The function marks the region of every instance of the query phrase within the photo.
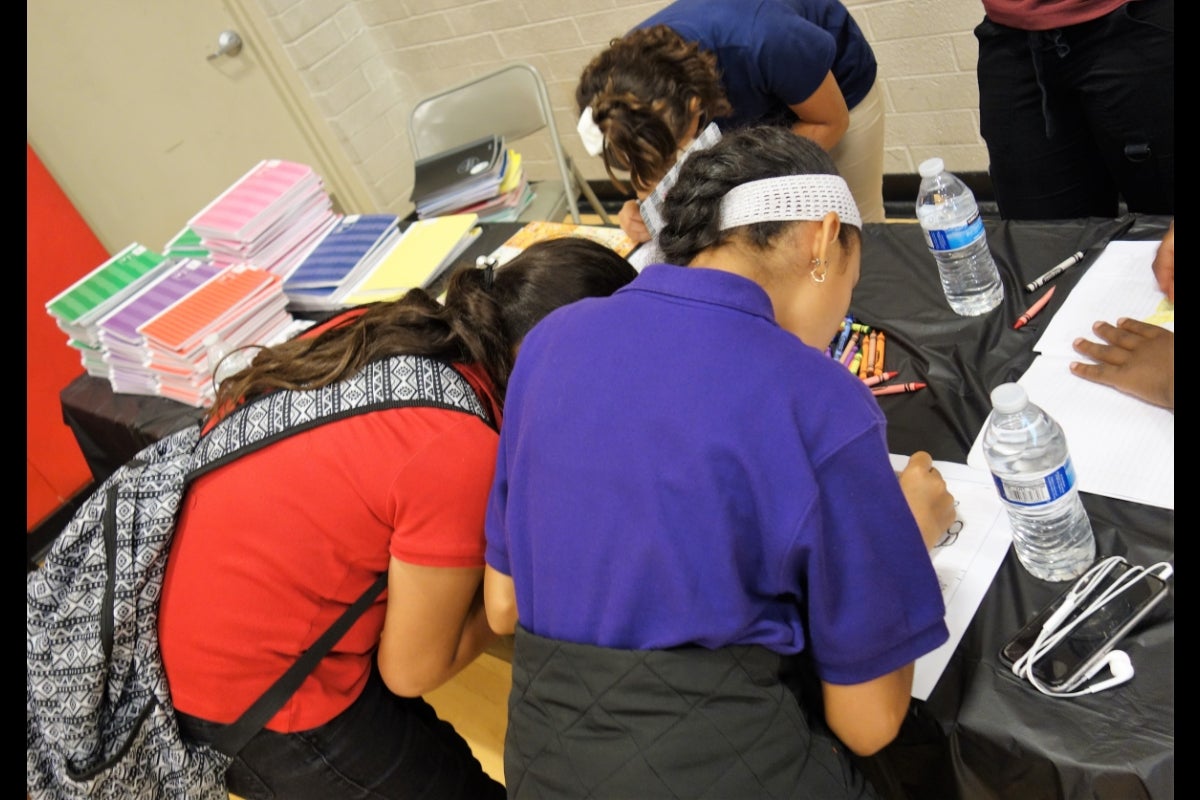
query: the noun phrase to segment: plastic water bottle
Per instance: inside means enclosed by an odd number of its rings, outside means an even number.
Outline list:
[[[926,243],[936,260],[944,293],[951,308],[961,316],[977,316],[992,310],[1002,302],[1004,295],[1003,285],[986,239],[984,227],[973,193],[959,178],[945,170],[943,160],[935,157],[924,161],[919,168],[921,180],[915,211],[925,234]]]
[[[987,420],[982,441],[984,455],[1009,518],[1019,561],[1033,577],[1054,582],[1071,580],[1082,574],[1095,560],[1096,546],[1090,521],[1078,495],[1075,473],[1064,434],[1058,423],[1041,408],[1030,402],[1023,387],[1015,383],[1006,383],[995,388],[991,394],[993,409]]]

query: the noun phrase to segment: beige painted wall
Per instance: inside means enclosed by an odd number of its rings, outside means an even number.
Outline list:
[[[606,178],[599,161],[586,156],[575,133],[574,86],[582,67],[605,43],[667,4],[629,0],[370,0],[245,0],[259,5],[313,97],[381,207],[407,212],[412,170],[406,127],[411,104],[421,95],[473,77],[510,60],[527,60],[539,69],[548,83],[564,145],[589,178]],[[940,154],[953,171],[987,171],[987,151],[978,132],[978,99],[974,68],[978,52],[972,30],[984,15],[979,0],[844,0],[876,50],[887,109],[885,173],[914,174],[920,161]],[[522,150],[534,178],[550,176],[552,167],[545,153]]]
[[[288,78],[309,95],[304,105],[330,129],[346,165],[363,184],[369,198],[347,212],[386,210],[405,215],[411,210],[412,157],[406,134],[410,108],[419,97],[483,73],[512,60],[526,60],[538,68],[547,81],[564,145],[588,178],[606,179],[601,163],[585,154],[575,132],[574,85],[585,63],[608,42],[667,3],[627,0],[250,0],[224,0],[230,7],[246,7],[265,20],[257,35],[275,35],[278,41],[262,44],[282,52],[281,61],[295,70]],[[885,173],[913,175],[919,162],[932,155],[941,155],[951,170],[987,171],[987,153],[978,131],[978,100],[974,69],[978,50],[971,30],[984,16],[979,0],[845,0],[876,51],[887,110]],[[534,180],[554,174],[548,150],[517,142]],[[71,193],[74,182],[90,180],[89,174],[56,176]],[[40,91],[31,81],[28,92]]]

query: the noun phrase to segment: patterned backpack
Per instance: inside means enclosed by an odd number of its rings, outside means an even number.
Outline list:
[[[225,727],[219,749],[186,742],[181,737],[159,651],[158,608],[176,518],[187,484],[199,475],[293,433],[354,414],[397,407],[426,406],[458,410],[489,420],[471,386],[449,365],[423,357],[395,356],[371,363],[351,379],[318,390],[273,392],[241,407],[207,431],[198,422],[147,447],[102,483],[77,511],[40,566],[27,578],[27,787],[32,800],[78,798],[144,798],[229,799],[223,776],[232,758],[289,697],[312,668],[386,585],[386,572],[238,722]]]

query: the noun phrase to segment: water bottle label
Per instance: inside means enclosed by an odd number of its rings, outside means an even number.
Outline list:
[[[972,244],[980,237],[984,235],[984,227],[983,222],[977,211],[967,223],[961,226],[943,229],[925,230],[926,240],[930,249],[936,252],[957,250]]]
[[[1075,484],[1075,473],[1072,462],[1069,458],[1063,466],[1043,477],[1032,480],[1015,480],[1011,478],[1005,479],[993,475],[993,479],[1002,499],[1012,504],[1031,507],[1050,503],[1069,493]]]

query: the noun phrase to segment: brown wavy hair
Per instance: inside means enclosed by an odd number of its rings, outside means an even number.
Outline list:
[[[423,289],[413,288],[395,301],[374,303],[355,310],[314,336],[297,338],[258,351],[249,366],[225,379],[218,387],[210,417],[276,389],[312,390],[351,376],[376,359],[401,354],[425,356],[446,361],[481,365],[491,380],[502,403],[515,356],[515,349],[533,326],[553,310],[583,298],[607,296],[632,280],[638,274],[628,261],[604,245],[578,237],[564,237],[534,244],[494,271],[467,266],[458,269],[450,276],[444,304]]]
[[[715,55],[686,40],[664,24],[636,30],[614,40],[585,67],[576,90],[576,101],[580,112],[590,106],[594,120],[604,135],[603,161],[613,183],[624,190],[628,186],[615,172],[629,172],[629,181],[635,191],[649,191],[673,165],[681,139],[686,134],[693,114],[690,106],[695,98],[704,120],[727,115],[733,111],[724,93]]]

